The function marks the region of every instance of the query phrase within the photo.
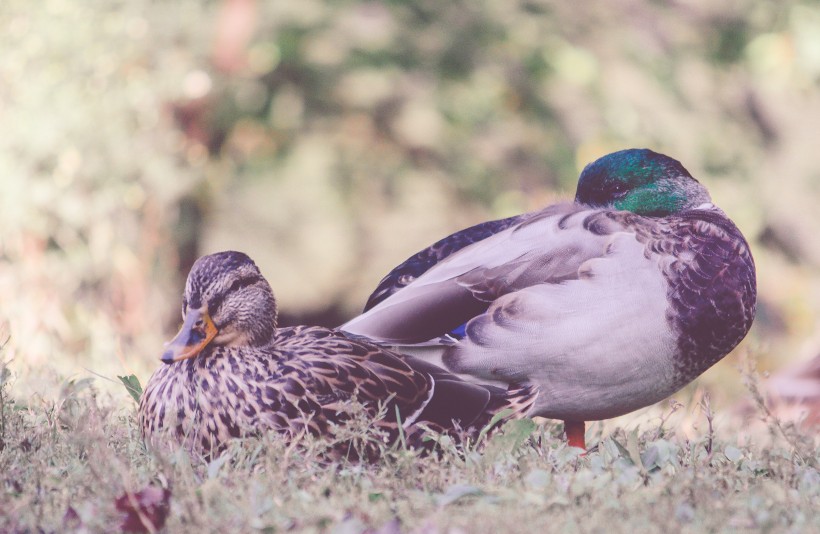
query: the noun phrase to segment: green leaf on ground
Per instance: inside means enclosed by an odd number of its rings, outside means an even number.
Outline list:
[[[537,424],[530,418],[510,421],[503,426],[502,432],[492,435],[487,446],[488,450],[511,453],[521,447],[537,428]]]
[[[736,463],[741,459],[743,455],[742,451],[737,448],[730,445],[727,445],[724,450],[724,454],[727,459],[734,463]]]
[[[137,377],[133,374],[126,376],[122,376],[118,375],[118,379],[123,383],[128,392],[137,404],[139,404],[143,391],[142,387]]]
[[[641,457],[638,442],[638,436],[639,430],[637,427],[627,435],[627,441],[626,448],[629,454],[629,457],[632,461],[634,465],[640,468],[644,467]]]

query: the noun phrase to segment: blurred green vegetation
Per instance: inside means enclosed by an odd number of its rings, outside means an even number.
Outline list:
[[[820,171],[816,131],[820,115],[820,5],[816,2],[752,0],[679,2],[503,0],[465,1],[196,1],[5,0],[0,9],[0,313],[12,338],[5,351],[17,369],[52,369],[58,374],[78,374],[84,367],[110,377],[134,371],[144,379],[176,324],[183,277],[195,256],[221,249],[241,249],[255,258],[278,294],[285,322],[337,324],[360,309],[369,291],[392,266],[445,234],[480,221],[534,209],[572,194],[579,169],[596,157],[615,149],[646,146],[678,158],[702,182],[751,240],[759,270],[760,312],[752,337],[745,345],[769,368],[820,352],[820,239]],[[709,380],[735,375],[720,388],[740,388],[731,361]]]

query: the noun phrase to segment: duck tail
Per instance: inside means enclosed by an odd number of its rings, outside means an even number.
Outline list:
[[[486,414],[486,424],[488,424],[499,414],[503,414],[497,423],[501,423],[511,420],[524,418],[529,416],[536,401],[538,394],[537,388],[529,384],[514,384],[509,386],[506,390],[492,386],[486,386],[491,392],[490,400],[485,410]]]

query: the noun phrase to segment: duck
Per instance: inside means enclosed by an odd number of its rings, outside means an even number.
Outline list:
[[[165,363],[151,375],[140,400],[138,418],[143,440],[153,446],[180,446],[207,457],[223,452],[231,439],[273,431],[283,435],[291,442],[307,434],[333,439],[339,429],[363,411],[384,439],[394,443],[401,438],[410,448],[425,448],[430,431],[475,439],[481,430],[509,419],[523,417],[530,409],[535,398],[529,388],[500,388],[467,382],[425,361],[396,353],[362,339],[353,339],[337,331],[317,326],[277,327],[277,304],[271,287],[254,262],[244,252],[226,251],[199,257],[187,277],[182,303],[183,324],[177,335],[166,346],[160,360]],[[378,453],[374,442],[369,442],[363,455],[372,460]],[[349,443],[342,442],[337,448],[356,456]]]
[[[555,204],[533,212],[478,224],[446,237],[410,257],[387,274],[371,294],[362,313],[339,327],[342,332],[362,336],[438,365],[465,380],[511,388],[530,387],[537,397],[528,416],[562,420],[568,445],[585,449],[585,423],[624,415],[670,397],[728,354],[748,333],[756,312],[756,268],[748,243],[736,225],[712,201],[708,191],[675,159],[648,149],[627,149],[606,155],[585,166],[578,179],[574,201]]]

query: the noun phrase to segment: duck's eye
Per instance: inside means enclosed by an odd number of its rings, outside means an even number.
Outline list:
[[[227,291],[219,293],[213,297],[209,303],[209,308],[212,314],[216,314],[222,305],[226,297],[232,293],[233,293],[258,282],[262,279],[259,275],[254,275],[249,277],[236,279],[232,282]]]
[[[187,313],[188,307],[188,303],[187,299],[183,294],[182,305],[182,313],[183,319],[184,319]]]
[[[625,196],[627,192],[627,188],[625,184],[621,182],[614,182],[610,188],[610,193],[613,197],[618,198]]]
[[[241,278],[233,281],[229,289],[229,291],[233,292],[256,283],[260,280],[260,276],[249,276],[251,277]]]

